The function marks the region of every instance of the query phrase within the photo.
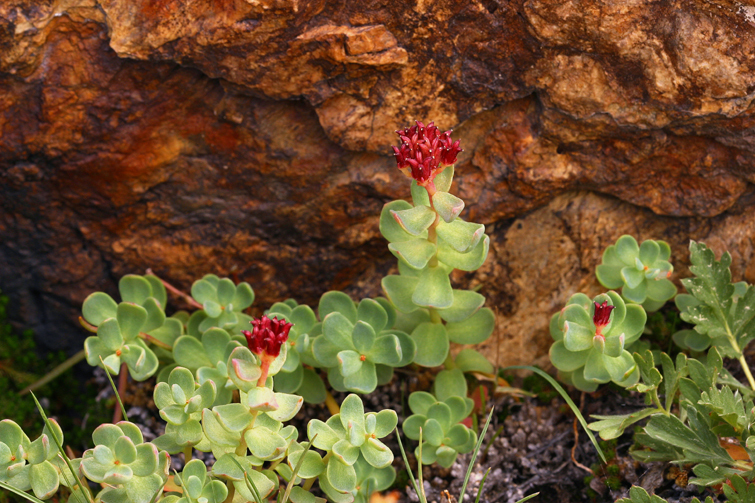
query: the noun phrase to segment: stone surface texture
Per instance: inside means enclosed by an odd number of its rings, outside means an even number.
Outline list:
[[[755,104],[755,3],[724,0],[415,0],[411,1],[241,0],[8,0],[0,3],[0,290],[11,296],[13,321],[35,330],[42,346],[77,351],[86,334],[75,323],[82,300],[93,290],[115,293],[119,276],[149,269],[182,288],[209,271],[252,283],[259,310],[290,296],[313,304],[326,289],[344,289],[355,297],[380,294],[379,279],[396,265],[378,231],[377,217],[384,202],[408,196],[408,182],[396,169],[390,152],[395,130],[419,119],[452,129],[463,144],[454,189],[467,203],[464,217],[487,224],[492,241],[489,260],[476,274],[454,274],[458,286],[479,285],[498,317],[498,328],[484,350],[497,364],[547,363],[547,320],[575,291],[600,292],[593,273],[603,248],[623,234],[667,240],[674,250],[675,280],[688,274],[686,247],[690,237],[733,255],[734,278],[755,281]]]

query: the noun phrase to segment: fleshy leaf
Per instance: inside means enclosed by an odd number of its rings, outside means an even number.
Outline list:
[[[455,220],[464,208],[464,201],[457,197],[447,192],[437,191],[433,197],[433,204],[436,211],[446,223],[450,223]]]

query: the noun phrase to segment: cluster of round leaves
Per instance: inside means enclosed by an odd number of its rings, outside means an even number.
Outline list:
[[[445,468],[451,467],[459,454],[463,454],[473,451],[477,441],[477,434],[461,422],[472,413],[474,403],[467,395],[467,387],[463,372],[459,369],[441,371],[436,378],[434,386],[434,394],[421,391],[412,393],[409,398],[409,406],[413,414],[404,421],[402,428],[407,437],[414,440],[420,440],[420,429],[422,444],[415,449],[416,458],[421,458],[423,465],[436,463]]]
[[[123,421],[116,424],[104,424],[95,429],[92,436],[95,447],[84,452],[80,461],[80,470],[91,481],[105,485],[104,489],[98,494],[97,499],[105,503],[149,503],[164,484],[169,474],[170,458],[167,452],[159,450],[153,443],[145,442],[140,429],[133,423]]]
[[[103,365],[111,374],[118,374],[122,363],[126,364],[131,375],[136,380],[144,380],[155,374],[161,360],[170,362],[175,359],[175,346],[185,333],[198,341],[205,333],[215,328],[238,337],[252,318],[241,311],[251,305],[255,295],[247,282],[236,285],[228,278],[221,279],[214,275],[206,275],[192,285],[192,297],[204,307],[192,313],[180,312],[166,318],[165,311],[167,297],[165,288],[159,278],[152,276],[125,275],[119,282],[120,304],[104,292],[95,292],[85,299],[82,309],[83,318],[90,327],[94,327],[97,335],[87,338],[85,345],[87,360],[90,365]],[[213,366],[219,361],[210,361],[208,365]],[[185,356],[187,347],[185,341],[183,351]],[[219,392],[224,396],[228,393]]]
[[[616,292],[610,291],[592,299],[581,293],[573,295],[562,310],[551,317],[550,332],[555,342],[550,349],[550,360],[559,371],[559,376],[563,381],[573,385],[583,391],[595,391],[600,384],[612,381],[624,387],[631,386],[638,381],[639,375],[634,358],[625,348],[635,342],[640,336],[644,328],[647,316],[643,308],[635,304],[626,304]],[[598,331],[595,321],[596,303],[613,306],[607,323]]]
[[[669,261],[671,251],[669,245],[665,241],[645,240],[640,246],[633,236],[623,235],[617,241],[615,245],[608,246],[603,254],[602,263],[596,269],[597,280],[605,287],[611,289],[621,289],[621,293],[624,299],[629,302],[640,304],[649,312],[656,311],[675,295],[677,291],[675,285],[668,279],[673,271],[673,267]]]
[[[453,166],[448,166],[434,179],[437,190],[431,200],[427,190],[413,181],[411,187],[413,205],[400,199],[384,205],[380,219],[380,231],[389,242],[389,248],[399,261],[399,275],[389,275],[382,279],[382,286],[388,298],[400,313],[396,327],[408,332],[417,345],[417,352],[413,363],[430,367],[440,365],[448,355],[449,341],[464,344],[476,344],[488,338],[494,328],[494,315],[490,309],[482,308],[485,298],[474,291],[455,289],[451,286],[449,275],[453,270],[474,271],[484,263],[489,249],[489,238],[485,233],[484,225],[464,221],[458,216],[464,207],[463,201],[448,192],[453,178]],[[438,323],[434,316],[438,316],[447,323]]]
[[[0,421],[0,481],[8,484],[22,491],[33,490],[35,497],[42,499],[47,499],[57,492],[61,481],[61,471],[66,469],[58,462],[56,445],[51,438],[51,432],[46,425],[41,436],[32,442],[15,422],[8,419]],[[63,434],[57,422],[50,420],[53,431],[59,441],[63,442]],[[68,485],[65,481],[63,476],[63,485]]]
[[[104,366],[111,374],[118,374],[122,363],[126,364],[131,375],[136,380],[145,380],[156,372],[159,364],[157,355],[145,340],[154,339],[168,346],[183,332],[183,327],[179,320],[166,318],[164,310],[167,298],[165,289],[159,279],[153,276],[125,275],[119,282],[119,290],[122,301],[118,303],[106,293],[100,292],[93,293],[85,299],[82,309],[83,318],[87,323],[96,328],[96,336],[89,336],[85,342],[86,357],[89,364],[95,366]]]
[[[316,467],[309,474],[318,472],[320,489],[335,503],[353,501],[366,481],[371,478],[375,489],[387,487],[395,477],[395,473],[390,465],[393,461],[393,453],[380,439],[391,433],[397,426],[397,414],[392,410],[383,410],[377,413],[365,413],[361,399],[357,395],[351,394],[342,402],[340,411],[325,422],[315,419],[309,422],[307,432],[310,440],[315,448],[326,451],[325,457],[320,459],[318,453],[313,453],[308,461]]]
[[[390,381],[395,367],[405,366],[412,362],[416,352],[415,342],[404,332],[395,329],[396,311],[386,299],[364,299],[356,304],[343,292],[331,291],[321,297],[318,308],[319,320],[309,306],[296,304],[293,300],[274,304],[266,314],[285,319],[294,324],[289,333],[288,350],[289,354],[276,382],[276,390],[301,394],[307,401],[319,402],[325,399],[325,387],[317,372],[304,366],[326,370],[330,386],[337,391],[351,391],[361,393],[371,393],[379,385]]]

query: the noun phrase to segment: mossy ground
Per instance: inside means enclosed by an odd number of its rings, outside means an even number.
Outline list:
[[[7,310],[12,307],[11,300],[0,292],[0,418],[14,420],[33,441],[42,431],[43,421],[30,394],[20,395],[19,392],[42,377],[47,372],[67,359],[63,352],[51,353],[41,358],[37,351],[34,333],[30,330],[16,331],[7,320]],[[65,442],[78,456],[85,449],[90,447],[92,430],[101,423],[112,421],[112,409],[105,402],[97,402],[98,386],[84,383],[70,370],[35,392],[50,418],[54,417],[60,424],[65,434]],[[0,491],[0,503],[26,501],[4,491]],[[91,373],[89,367],[85,365],[83,371]]]

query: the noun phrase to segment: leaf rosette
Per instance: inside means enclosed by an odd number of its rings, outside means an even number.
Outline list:
[[[194,282],[191,288],[191,295],[203,307],[202,311],[198,311],[192,315],[192,321],[198,324],[196,328],[201,333],[213,327],[218,327],[226,330],[235,335],[240,334],[240,330],[247,327],[252,318],[242,311],[253,304],[255,295],[250,285],[245,282],[235,285],[232,280],[226,278],[222,279],[213,274],[209,274]]]
[[[57,422],[50,418],[49,422],[53,432],[45,425],[42,435],[32,442],[16,423],[8,419],[0,421],[0,480],[22,491],[32,490],[36,497],[42,499],[48,499],[57,492],[61,480],[59,464],[55,463],[58,450],[50,435],[54,433],[61,444],[63,440],[63,434]]]
[[[383,305],[373,299],[363,299],[357,307],[348,297],[331,312],[324,315],[322,326],[322,335],[315,338],[312,344],[313,355],[321,367],[328,368],[328,376],[330,383],[336,390],[369,393],[375,390],[378,384],[388,382],[392,376],[392,368],[406,365],[413,360],[416,349],[414,341],[405,333],[391,329],[389,323],[392,317]],[[326,310],[320,312],[321,317]]]
[[[138,381],[142,381],[153,375],[158,367],[158,359],[154,352],[140,339],[139,335],[154,326],[147,310],[136,304],[123,302],[115,306],[111,316],[101,320],[97,328],[97,336],[90,336],[85,341],[86,359],[91,366],[103,366],[112,374],[118,374],[122,363],[126,363],[131,376]]]
[[[209,450],[200,422],[202,409],[212,406],[216,393],[216,384],[211,380],[207,380],[201,385],[197,384],[191,371],[182,367],[177,367],[170,374],[167,382],[161,382],[156,385],[154,392],[154,401],[159,410],[160,415],[167,423],[164,435],[155,440],[155,444],[161,449],[173,454],[177,453],[189,446],[196,447],[200,450]]]
[[[149,503],[168,477],[170,462],[170,457],[167,452],[159,450],[153,443],[143,442],[142,433],[136,425],[125,420],[116,424],[104,424],[95,429],[92,437],[96,447],[85,451],[81,460],[81,470],[88,479],[107,486],[98,494],[98,500],[107,503],[121,503],[127,501],[137,503]]]
[[[673,271],[673,267],[669,261],[671,251],[669,245],[664,241],[646,240],[639,246],[634,237],[627,235],[622,235],[615,244],[606,248],[602,258],[602,264],[597,267],[596,272],[597,278],[604,287],[611,289],[621,288],[622,295],[626,301],[641,304],[648,311],[656,311],[677,293],[676,286],[668,279]]]
[[[550,350],[550,360],[560,372],[560,378],[584,391],[595,391],[599,384],[611,381],[627,388],[638,381],[639,375],[634,358],[625,348],[639,338],[644,328],[647,316],[643,308],[635,304],[625,304],[623,300],[616,292],[611,291],[591,299],[583,294],[576,294],[571,297],[564,309],[551,318],[550,329],[551,335],[555,341]]]
[[[467,397],[467,384],[462,370],[458,369],[444,370],[437,375],[434,385],[434,394],[420,391],[412,393],[409,398],[409,406],[413,414],[404,421],[402,428],[407,437],[414,440],[420,440],[420,429],[422,429],[422,464],[437,463],[446,468],[451,466],[459,454],[471,452],[477,442],[477,434],[462,423],[472,412],[474,405],[473,400]],[[419,457],[420,450],[418,446],[414,453]]]
[[[209,380],[215,383],[216,390],[215,405],[230,403],[233,390],[238,388],[229,375],[228,366],[231,355],[236,348],[245,346],[242,336],[231,337],[224,329],[213,327],[204,332],[199,338],[187,334],[177,339],[173,350],[173,354],[176,364],[189,369],[194,372],[199,383],[203,384]],[[160,374],[160,381],[167,380],[167,375],[173,368],[168,365]]]
[[[379,440],[392,432],[397,423],[397,414],[391,410],[384,410],[377,413],[365,413],[361,399],[356,394],[351,394],[342,402],[340,414],[335,414],[325,422],[315,419],[309,421],[307,433],[314,447],[327,452],[327,464],[319,479],[321,487],[327,487],[330,492],[345,494],[355,491],[357,487],[357,473],[355,465],[360,457],[369,465],[378,469],[386,468],[393,462],[393,455],[390,449]]]
[[[192,503],[196,502],[207,503],[222,503],[226,498],[228,494],[228,490],[225,484],[219,480],[215,480],[208,476],[206,467],[203,460],[195,459],[190,461],[185,465],[181,474],[176,480],[183,489],[183,496],[172,494],[159,499],[159,503]]]

